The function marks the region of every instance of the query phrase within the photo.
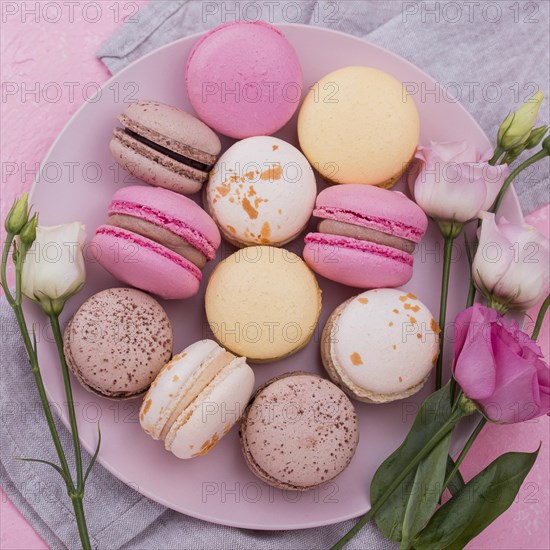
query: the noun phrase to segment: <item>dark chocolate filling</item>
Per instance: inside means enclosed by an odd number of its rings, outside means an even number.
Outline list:
[[[208,165],[195,160],[175,152],[146,138],[131,130],[124,128],[125,133],[134,139],[156,151],[180,163],[204,172],[209,172],[213,165]]]

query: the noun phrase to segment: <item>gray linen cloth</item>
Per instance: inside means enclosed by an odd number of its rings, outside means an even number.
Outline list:
[[[505,114],[534,91],[533,83],[547,95],[549,87],[550,11],[547,1],[533,3],[537,8],[524,9],[522,2],[413,2],[360,0],[336,2],[327,1],[275,2],[154,1],[141,10],[101,47],[97,55],[113,73],[146,53],[178,38],[214,27],[223,22],[235,19],[235,11],[243,18],[255,18],[258,8],[263,19],[272,22],[296,22],[328,27],[359,36],[396,52],[432,75],[451,93],[460,94],[462,103],[474,115],[492,141]],[[0,303],[1,355],[0,483],[8,496],[52,548],[77,548],[79,543],[69,502],[57,474],[48,467],[17,461],[14,457],[38,457],[55,461],[54,451],[13,315],[3,299]],[[86,511],[94,548],[103,550],[126,549],[282,549],[286,550],[328,548],[354,524],[354,520],[322,528],[288,532],[265,532],[237,529],[211,524],[176,513],[142,496],[97,465],[89,478]],[[547,161],[536,166],[536,171],[518,178],[516,187],[524,212],[530,212],[549,201]],[[397,545],[383,539],[374,526],[367,526],[349,545],[350,549],[394,549]],[[70,433],[59,423],[64,448],[70,449]],[[542,106],[540,120],[548,122],[548,100]]]

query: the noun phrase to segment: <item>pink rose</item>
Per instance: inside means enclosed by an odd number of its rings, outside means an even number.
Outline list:
[[[534,227],[524,223],[520,224],[509,223],[504,217],[496,224],[494,214],[483,211],[480,215],[482,222],[478,248],[472,264],[472,275],[477,288],[491,303],[493,307],[500,307],[499,311],[506,311],[511,308],[525,311],[534,306],[544,298],[548,291],[549,282],[550,246],[549,241]]]
[[[475,304],[458,315],[455,320],[455,355],[453,367],[454,376],[466,396],[477,404],[488,419],[495,422],[504,423],[522,422],[550,413],[550,366],[543,361],[540,348],[528,335],[520,330],[517,323],[507,321],[495,311],[479,304]]]
[[[427,215],[436,220],[463,224],[477,217],[480,211],[489,210],[509,172],[507,165],[491,166],[487,161],[491,158],[492,150],[480,155],[471,144],[465,141],[459,142],[431,142],[429,147],[420,146],[416,154],[419,165],[411,170],[410,177],[415,179],[412,183],[414,198]]]

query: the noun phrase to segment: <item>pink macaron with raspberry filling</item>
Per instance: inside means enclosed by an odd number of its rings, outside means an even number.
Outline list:
[[[365,288],[397,287],[406,283],[411,279],[413,271],[413,260],[412,253],[426,232],[428,221],[426,215],[418,205],[399,192],[358,184],[345,184],[325,189],[318,195],[313,215],[320,219],[318,232],[310,233],[305,237],[304,260],[315,272],[329,279],[352,287]]]
[[[137,288],[156,294],[165,299],[182,299],[192,296],[198,292],[202,276],[202,269],[208,261],[214,259],[221,240],[220,233],[211,217],[193,201],[179,194],[163,188],[143,186],[129,186],[116,191],[109,206],[107,222],[96,230],[91,249],[97,261],[117,279]]]

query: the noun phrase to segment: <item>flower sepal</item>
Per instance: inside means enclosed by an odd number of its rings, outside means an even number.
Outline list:
[[[458,400],[458,407],[463,411],[465,415],[470,415],[476,412],[482,412],[475,402],[467,397],[462,393]]]
[[[461,233],[465,224],[454,221],[436,220],[438,226],[443,237],[447,239],[447,238],[454,239]]]

